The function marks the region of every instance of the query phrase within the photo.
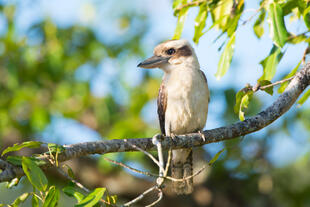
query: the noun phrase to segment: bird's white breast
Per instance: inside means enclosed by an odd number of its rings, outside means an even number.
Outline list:
[[[199,70],[195,69],[183,68],[179,68],[181,69],[173,71],[169,74],[166,74],[165,81],[167,92],[167,106],[165,114],[165,129],[167,135],[174,134],[182,134],[194,132],[197,132],[197,130],[202,130],[205,124],[207,116],[208,110],[208,105],[209,93],[207,84],[203,76]]]

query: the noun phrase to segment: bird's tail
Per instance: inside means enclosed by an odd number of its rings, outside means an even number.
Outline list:
[[[171,173],[172,177],[178,179],[182,179],[191,176],[193,173],[193,162],[192,149],[180,149],[178,150],[172,150],[172,154]],[[190,178],[183,181],[173,181],[173,190],[178,194],[189,194],[193,192],[193,178]]]

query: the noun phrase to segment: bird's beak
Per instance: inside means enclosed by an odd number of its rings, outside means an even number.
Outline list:
[[[137,65],[137,67],[146,68],[146,69],[153,68],[157,68],[164,64],[168,63],[168,61],[170,57],[154,56],[151,57],[142,62]]]

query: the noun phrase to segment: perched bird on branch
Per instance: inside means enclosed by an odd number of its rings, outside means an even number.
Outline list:
[[[198,132],[202,130],[205,125],[208,111],[209,93],[206,77],[200,67],[197,57],[191,45],[185,40],[170,40],[156,46],[154,50],[154,56],[140,63],[137,67],[148,68],[161,68],[164,72],[163,80],[160,87],[157,101],[160,126],[162,134],[173,137],[177,135]],[[172,151],[172,158],[171,171],[172,177],[179,179],[185,178],[193,174],[193,160],[192,149],[178,149]],[[193,190],[193,178],[177,182],[173,182],[173,189],[178,194],[190,194]]]

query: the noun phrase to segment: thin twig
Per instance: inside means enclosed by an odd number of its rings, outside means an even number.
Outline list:
[[[129,206],[143,199],[145,195],[156,189],[157,189],[159,193],[158,199],[157,199],[152,203],[148,205],[146,205],[150,207],[155,205],[162,200],[163,196],[162,187],[163,182],[164,184],[164,180],[167,175],[170,163],[171,157],[171,149],[169,150],[168,155],[168,160],[166,166],[164,170],[164,165],[163,152],[161,142],[161,138],[159,134],[157,134],[153,136],[153,141],[152,139],[153,144],[157,146],[158,156],[159,162],[158,167],[159,165],[159,175],[156,175],[157,179],[156,181],[157,183],[158,184],[150,188],[131,201],[123,205],[125,206]],[[107,160],[119,165],[140,173],[148,175],[148,173],[137,170],[122,163],[119,163],[113,160],[111,160],[107,158]],[[151,160],[153,158],[157,161],[153,156],[152,156]],[[140,150],[143,151],[145,150]]]
[[[175,178],[168,176],[165,177],[166,179],[176,182],[184,181],[192,178],[196,176],[202,172],[202,171],[206,169],[206,167],[210,166],[212,165],[208,164],[206,165],[205,165],[193,174],[187,177],[180,179]]]
[[[161,135],[159,134],[155,134],[157,135],[153,136],[153,144],[156,145],[158,153],[159,167],[159,175],[162,176],[163,176],[165,171],[164,166],[163,152],[162,147],[161,141],[160,138],[161,140]]]
[[[302,63],[305,64],[307,54],[310,52],[310,50],[309,46],[305,49],[302,59]]]
[[[128,143],[128,144],[139,151],[140,151],[147,155],[154,163],[158,165],[158,167],[162,167],[161,166],[158,160],[150,153],[146,151],[135,145],[128,142],[127,141],[127,139],[126,139],[123,141]]]
[[[175,9],[175,12],[177,12],[187,7],[195,6],[199,6],[201,4],[205,2],[207,2],[207,0],[201,0],[199,1],[192,1],[188,3],[184,4],[179,7]]]
[[[292,80],[295,76],[291,76],[293,77],[290,77],[286,79],[281,80],[268,85],[262,86],[261,87],[258,83],[255,87],[252,87],[252,90],[255,92],[259,90],[264,90],[270,87],[272,87],[276,85],[281,84],[288,81]]]
[[[125,203],[123,206],[129,206],[135,203],[144,198],[144,196],[151,192],[157,188],[156,184],[155,186],[152,187],[148,189],[141,194],[137,197],[129,202]]]
[[[44,202],[44,200],[38,195],[34,192],[32,192],[32,195],[39,199],[43,204]]]
[[[58,173],[59,173],[66,178],[72,182],[78,187],[87,193],[91,192],[90,191],[89,189],[84,186],[84,185],[72,178],[60,168],[57,167],[56,169]]]
[[[51,159],[48,159],[53,166],[54,164],[56,169],[62,176],[63,176],[72,182],[78,187],[83,190],[87,193],[91,192],[90,191],[90,190],[83,185],[82,184],[71,177],[60,168],[56,166],[55,164],[56,164],[55,160]]]
[[[60,168],[58,167],[56,167],[56,170],[63,176],[72,182],[78,187],[87,193],[91,193],[89,192],[91,191],[82,184],[71,177]],[[109,202],[108,202],[101,198],[99,202],[110,205],[111,206],[117,206],[115,205],[114,205]]]
[[[253,19],[264,6],[264,4],[263,2],[257,10],[256,10],[254,14],[250,16],[247,20],[243,21],[242,25],[244,25],[248,23],[248,22],[252,20],[252,17]]]
[[[120,162],[118,162],[114,160],[104,157],[103,157],[106,161],[110,162],[116,165],[118,165],[122,167],[126,168],[137,173],[139,173],[147,176],[154,177],[159,177],[157,176],[159,175],[148,172],[142,171],[132,167]]]
[[[160,192],[158,192],[159,195],[157,200],[150,204],[145,207],[150,207],[154,206],[162,200],[163,196],[163,194],[162,189],[158,188],[156,189]]]
[[[171,147],[168,151],[168,156],[166,165],[164,173],[164,177],[166,177],[168,173],[172,158],[172,151]]]
[[[165,172],[164,165],[163,153],[161,141],[163,140],[159,140],[162,138],[160,134],[157,134],[153,136],[152,141],[154,145],[156,145],[158,153],[158,158],[160,166],[159,169],[159,177],[156,179],[157,187],[160,188],[164,182],[164,178],[163,177]]]
[[[301,36],[305,35],[310,32],[310,31],[306,31],[298,34],[292,34],[288,37],[287,41],[289,41],[299,36]]]

